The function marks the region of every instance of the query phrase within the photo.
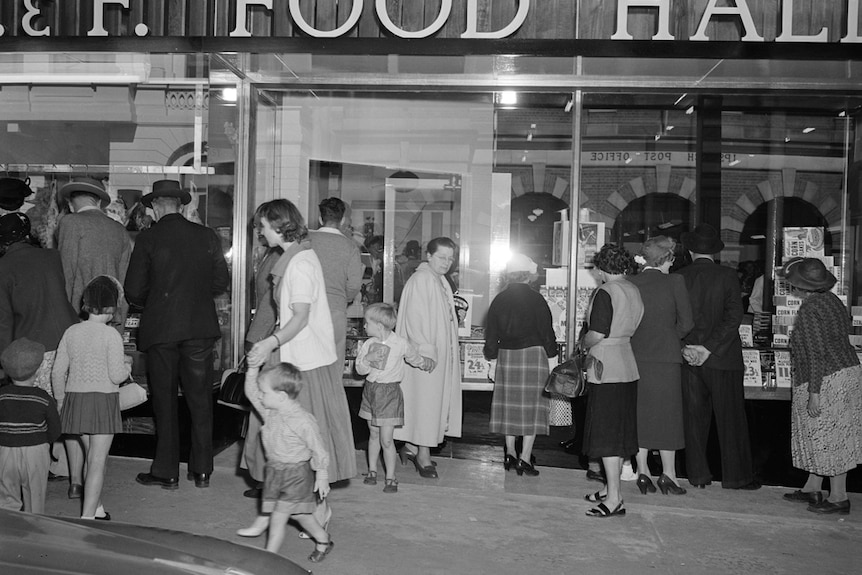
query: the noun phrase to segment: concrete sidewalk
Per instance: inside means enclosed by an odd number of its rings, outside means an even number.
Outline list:
[[[788,488],[765,487],[755,492],[724,490],[718,484],[680,496],[641,495],[633,482],[623,484],[627,516],[604,519],[588,518],[584,513],[591,505],[582,499],[601,485],[586,481],[583,471],[540,467],[540,477],[518,477],[514,471],[504,472],[501,463],[438,458],[440,480],[421,479],[412,467],[399,467],[399,494],[382,494],[382,481],[375,487],[362,485],[361,477],[332,492],[333,520],[330,529],[336,547],[323,563],[316,565],[305,560],[314,544],[289,534],[280,552],[317,574],[383,575],[388,574],[641,574],[645,573],[700,574],[848,574],[862,571],[862,495],[851,494],[853,510],[849,516],[820,516],[807,511],[804,504],[785,502],[781,496]],[[110,457],[102,501],[114,520],[177,529],[262,547],[266,536],[250,540],[234,535],[237,528],[247,525],[256,515],[256,502],[242,496],[246,481],[235,473],[239,444],[219,454],[210,489],[197,489],[182,476],[180,490],[170,491],[135,483],[136,473],[149,470],[150,460]],[[67,482],[50,483],[46,511],[48,515],[79,516],[79,502],[66,498]],[[357,452],[360,469],[365,469],[364,453]]]

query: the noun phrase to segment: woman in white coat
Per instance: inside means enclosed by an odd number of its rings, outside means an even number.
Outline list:
[[[430,373],[408,366],[402,385],[405,409],[404,426],[395,430],[394,439],[406,442],[401,453],[402,463],[409,459],[423,478],[437,478],[435,464],[430,460],[430,449],[440,444],[445,436],[460,437],[462,411],[458,333],[458,320],[453,299],[453,292],[445,276],[454,263],[457,245],[450,238],[442,237],[430,241],[427,248],[427,261],[420,264],[405,285],[401,297],[396,332],[410,341],[421,355],[431,360],[434,366]]]

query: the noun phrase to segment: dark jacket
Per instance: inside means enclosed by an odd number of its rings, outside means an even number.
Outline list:
[[[548,357],[553,357],[557,352],[556,339],[550,310],[544,298],[527,284],[513,283],[495,297],[489,308],[486,323],[484,354],[487,359],[497,359],[499,349],[517,350],[537,346],[543,347]]]
[[[47,351],[57,350],[60,339],[67,328],[79,320],[66,295],[65,283],[59,251],[51,249],[42,249],[22,242],[9,246],[6,254],[0,257],[0,354],[15,339],[26,337],[43,345]]]
[[[126,297],[130,304],[143,308],[137,346],[143,351],[155,344],[220,337],[220,330],[213,297],[227,290],[230,279],[219,238],[212,229],[188,221],[181,214],[167,214],[151,227],[137,235],[124,285]]]
[[[684,279],[678,275],[666,275],[659,270],[649,269],[633,276],[627,276],[628,280],[638,288],[644,305],[644,315],[635,333],[630,340],[637,362],[682,363],[681,347],[683,337],[688,334],[694,325],[691,307]]]
[[[702,367],[722,370],[744,370],[739,329],[743,316],[740,282],[735,270],[718,264],[706,258],[699,258],[690,265],[676,272],[684,278],[694,318],[694,327],[684,339],[684,344],[704,346],[712,353]]]

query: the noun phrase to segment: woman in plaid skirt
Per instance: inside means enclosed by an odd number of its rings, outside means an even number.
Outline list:
[[[514,468],[519,475],[534,476],[540,474],[531,463],[531,454],[536,435],[548,435],[549,396],[542,391],[549,372],[548,359],[557,353],[556,339],[552,324],[552,315],[544,298],[529,286],[529,282],[536,278],[537,265],[528,257],[516,253],[507,264],[506,271],[507,288],[495,297],[488,310],[484,355],[488,360],[497,359],[489,431],[505,435],[506,452],[503,464],[506,470]],[[523,437],[521,454],[516,453],[515,439],[519,436]]]

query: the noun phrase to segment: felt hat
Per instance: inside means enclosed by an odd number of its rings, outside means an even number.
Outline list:
[[[33,193],[29,185],[29,178],[22,180],[15,178],[5,177],[0,179],[0,208],[9,211],[14,211],[20,209],[23,204],[26,197]]]
[[[185,205],[191,202],[191,196],[190,192],[181,188],[180,183],[174,180],[169,180],[165,179],[154,182],[150,193],[143,196],[140,201],[145,207],[152,208],[152,200],[163,197],[172,197],[180,199],[181,203]]]
[[[24,214],[16,212],[0,216],[0,245],[8,245],[25,239],[29,234],[31,230],[31,226],[29,218]]]
[[[16,381],[22,381],[26,380],[35,374],[42,362],[46,351],[43,344],[33,341],[25,337],[22,337],[11,342],[0,356],[0,363],[7,375]]]
[[[807,258],[795,257],[784,264],[778,275],[786,279],[786,281],[796,288],[808,291],[827,291],[833,287],[837,280],[835,276],[828,270],[823,262],[816,258]]]
[[[724,249],[724,244],[721,239],[717,230],[709,224],[704,223],[697,226],[692,232],[686,232],[681,235],[681,241],[685,249],[695,253],[706,254],[712,254],[720,252]]]
[[[103,209],[111,203],[111,198],[102,182],[90,177],[74,177],[72,181],[61,187],[58,196],[59,202],[68,202],[72,194],[76,192],[88,193],[98,198],[100,202],[100,207]]]
[[[517,253],[512,255],[512,256],[506,265],[506,273],[525,272],[532,274],[537,273],[537,265],[530,257]]]

